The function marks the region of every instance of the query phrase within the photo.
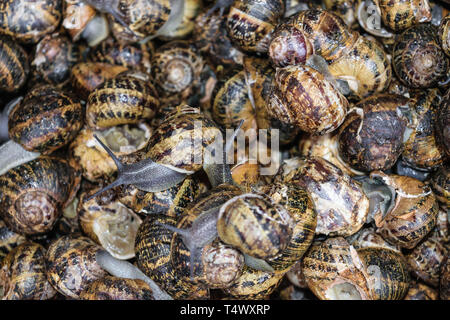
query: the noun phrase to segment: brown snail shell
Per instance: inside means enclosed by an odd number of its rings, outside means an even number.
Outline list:
[[[143,280],[127,279],[110,276],[105,277],[94,281],[80,294],[80,300],[154,300],[153,293],[149,285],[145,282]]]
[[[50,299],[57,293],[47,280],[45,265],[45,250],[43,246],[32,242],[26,242],[13,249],[4,259],[0,265],[0,298],[3,300],[45,300]]]
[[[344,120],[348,106],[348,101],[323,75],[311,67],[298,65],[277,69],[272,84],[272,90],[267,102],[268,113],[282,122],[294,125],[303,131],[311,133],[323,134],[334,130],[338,128]]]
[[[6,34],[11,36],[22,42],[33,43],[38,42],[41,37],[54,31],[58,26],[62,17],[62,0],[7,0],[0,3],[0,12],[4,13],[0,19],[0,33]]]
[[[83,109],[78,99],[75,98],[70,95],[51,86],[39,86],[29,91],[21,102],[17,104],[9,114],[8,124],[9,134],[10,138],[22,146],[25,150],[41,152],[43,154],[48,154],[66,145],[74,139],[83,125]]]
[[[384,24],[396,32],[402,31],[407,28],[420,23],[430,22],[432,17],[431,14],[431,8],[428,0],[400,0],[393,3],[386,0],[374,0],[381,14],[380,15]]]
[[[409,290],[404,298],[404,300],[438,300],[439,296],[438,291],[425,284],[419,282],[413,281],[411,281],[409,286]]]
[[[163,40],[182,39],[186,38],[191,35],[194,29],[195,25],[195,19],[200,13],[203,8],[203,4],[202,0],[185,0],[183,14],[181,22],[179,23],[177,27],[167,31],[162,35],[159,38]]]
[[[431,186],[436,198],[440,205],[443,210],[447,210],[450,206],[450,169],[448,165],[444,165],[435,172],[431,178]]]
[[[0,191],[1,215],[9,227],[16,232],[29,235],[43,233],[50,231],[58,220],[62,213],[62,209],[71,201],[79,186],[80,178],[79,172],[69,165],[66,160],[48,157],[42,157],[11,169],[0,177]]]
[[[316,234],[349,236],[357,232],[364,225],[369,209],[369,201],[359,184],[338,168],[323,158],[315,157],[305,159],[293,158],[286,160],[281,170],[281,179],[286,183],[296,184],[308,190],[315,207],[317,214],[317,223]]]
[[[325,0],[324,5],[326,9],[341,17],[349,27],[352,25],[355,20],[356,13],[356,9],[357,1],[353,0]]]
[[[48,280],[57,291],[65,296],[70,298],[79,299],[82,292],[88,287],[90,283],[107,275],[106,271],[104,271],[96,261],[96,254],[102,249],[88,238],[75,235],[69,235],[63,236],[52,242],[49,247],[46,256],[46,267]]]
[[[14,232],[8,228],[3,220],[0,220],[0,261],[11,251],[16,247],[27,240],[25,237],[19,234]]]
[[[286,277],[291,283],[297,287],[305,289],[308,288],[304,275],[302,271],[302,261],[301,259],[293,266],[292,266],[290,270],[286,273]]]
[[[375,228],[369,227],[364,227],[355,234],[345,239],[356,249],[369,248],[383,248],[395,251],[401,253],[401,250],[399,246],[395,246],[384,240],[382,236],[376,232]]]
[[[450,16],[448,13],[446,16],[442,18],[441,23],[440,23],[438,33],[441,46],[444,52],[447,56],[450,56],[450,35],[449,31],[450,25]]]
[[[400,81],[409,87],[414,88],[426,88],[435,87],[442,78],[446,75],[449,63],[446,56],[438,43],[437,33],[437,28],[430,24],[422,24],[409,28],[400,35],[395,44],[392,57],[394,70]]]
[[[450,156],[450,125],[449,127],[450,121],[450,105],[449,101],[450,95],[450,90],[448,90],[443,98],[443,102],[437,116],[436,127],[436,136],[437,140],[441,145],[443,147],[448,159]]]
[[[23,48],[9,37],[5,36],[0,36],[0,60],[3,66],[0,70],[0,89],[9,92],[13,92],[21,88],[25,84],[30,70],[28,58],[28,55]]]
[[[71,37],[73,41],[78,41],[83,32],[89,23],[96,15],[96,10],[91,6],[81,0],[64,0],[63,20],[62,25],[67,31]]]
[[[450,300],[450,259],[447,257],[445,262],[443,263],[441,267],[439,291],[440,293],[440,298],[443,300]]]

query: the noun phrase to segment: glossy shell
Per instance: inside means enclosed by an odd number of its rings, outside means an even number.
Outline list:
[[[11,251],[16,247],[27,240],[25,237],[19,234],[14,232],[8,228],[3,220],[0,220],[0,261]]]
[[[29,66],[28,55],[24,49],[17,43],[7,36],[0,36],[0,61],[1,65],[0,72],[0,89],[8,92],[12,92],[18,90],[24,85],[29,73],[30,68]]]
[[[337,129],[344,120],[348,106],[348,101],[324,76],[314,69],[306,66],[291,66],[277,69],[272,85],[272,90],[267,102],[268,114],[283,122],[297,126],[301,130],[311,133],[323,134]]]
[[[436,136],[438,143],[440,143],[449,159],[450,155],[450,90],[448,90],[443,98],[443,102],[438,113],[436,124]]]
[[[431,186],[436,198],[440,205],[443,210],[447,210],[450,206],[450,169],[448,165],[444,165],[436,171],[433,175],[431,179]]]
[[[82,292],[94,281],[107,275],[106,271],[104,271],[96,261],[96,254],[102,249],[88,238],[74,235],[60,237],[50,244],[46,256],[46,267],[48,280],[57,291],[65,296],[70,298],[79,299]]]
[[[89,95],[86,110],[86,120],[89,127],[96,129],[103,129],[122,124],[135,124],[145,120],[153,118],[159,107],[158,95],[152,83],[147,79],[130,75],[122,75],[113,79],[109,79],[99,86]]]
[[[0,177],[0,191],[1,215],[9,227],[16,232],[29,235],[43,233],[50,231],[62,214],[62,210],[78,189],[80,177],[78,172],[73,168],[64,160],[47,157],[41,157],[37,159],[21,165],[10,170]]]
[[[355,20],[356,12],[356,7],[358,2],[354,0],[325,0],[324,5],[326,9],[341,17],[349,27],[350,27]]]
[[[443,50],[447,56],[450,56],[450,32],[449,34],[450,28],[450,16],[448,13],[446,16],[442,18],[441,23],[440,23],[438,33],[441,46]]]
[[[83,109],[78,99],[66,93],[49,86],[41,86],[33,89],[27,93],[22,101],[14,107],[9,116],[8,125],[10,138],[21,145],[25,149],[29,151],[36,151],[44,154],[48,154],[66,145],[74,139],[83,125]]]
[[[440,298],[446,300],[450,300],[450,260],[447,256],[446,262],[444,262],[441,268],[440,281],[439,287],[440,291]]]
[[[10,252],[1,263],[0,268],[0,286],[2,294],[0,297],[3,300],[43,300],[50,299],[57,293],[47,280],[45,265],[45,250],[43,246],[32,242],[25,242]]]
[[[438,300],[439,296],[438,291],[424,284],[419,282],[411,281],[409,287],[407,294],[404,298],[404,300]]]
[[[393,67],[399,79],[408,86],[414,88],[428,88],[436,86],[439,81],[443,79],[446,74],[448,66],[448,61],[438,42],[437,34],[438,32],[436,27],[430,24],[421,24],[423,25],[414,26],[408,29],[399,36],[394,47],[393,54]]]
[[[381,14],[381,18],[384,24],[396,32],[401,31],[411,26],[421,23],[430,22],[432,17],[430,4],[429,4],[428,0],[399,0],[394,2],[387,0],[374,0]]]
[[[62,0],[7,0],[0,3],[0,32],[11,36],[22,42],[35,43],[43,36],[52,32],[56,29],[60,22],[62,17]]]
[[[93,281],[80,295],[80,300],[154,300],[153,293],[148,284],[141,280],[127,279],[109,276],[104,277],[104,278]]]

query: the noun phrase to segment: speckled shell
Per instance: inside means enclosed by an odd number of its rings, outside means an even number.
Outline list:
[[[257,185],[260,178],[260,168],[259,164],[253,162],[248,160],[246,160],[233,166],[231,169],[232,178],[235,183],[240,186],[243,190],[250,191],[253,186]]]
[[[118,66],[122,66],[128,69],[136,70],[147,73],[151,73],[151,68],[150,59],[153,53],[153,45],[149,42],[146,44],[133,43],[129,44],[121,44],[114,41],[113,38],[108,38],[107,40],[103,41],[90,52],[91,61],[106,63]]]
[[[32,43],[36,43],[41,37],[54,31],[60,23],[62,16],[62,0],[8,0],[0,2],[0,33],[9,35],[23,42]]]
[[[401,300],[406,294],[408,290],[410,278],[408,271],[407,264],[403,256],[399,253],[392,250],[381,248],[363,248],[356,251],[361,260],[367,273],[367,279],[371,294],[372,300]]]
[[[448,165],[444,165],[436,171],[433,175],[431,179],[431,186],[436,198],[440,205],[443,210],[447,210],[450,206],[450,169]]]
[[[302,259],[301,259],[297,261],[297,262],[286,274],[286,278],[293,284],[297,287],[305,289],[308,288],[304,275],[302,271]]]
[[[48,249],[46,256],[46,267],[48,280],[57,291],[67,297],[79,300],[81,292],[85,290],[90,284],[90,283],[107,275],[106,271],[104,271],[96,261],[96,255],[102,248],[96,245],[93,241],[88,238],[75,235],[63,236],[52,242]]]
[[[79,100],[65,93],[50,86],[41,86],[33,89],[27,93],[22,101],[15,106],[9,115],[8,123],[9,135],[11,139],[18,143],[25,149],[29,151],[36,151],[44,154],[48,154],[68,144],[77,135],[83,124],[83,109]]]
[[[356,14],[357,1],[353,0],[325,0],[323,4],[324,4],[325,8],[330,11],[342,18],[349,27],[352,25],[355,20]]]
[[[267,262],[272,268],[278,272],[287,272],[296,262],[300,260],[311,244],[314,236],[317,223],[317,214],[315,208],[314,203],[306,190],[294,184],[286,184],[276,183],[262,188],[259,191],[265,194],[276,203],[285,207],[287,211],[293,220],[294,227],[293,227],[291,240],[287,246],[277,257],[267,260]]]
[[[80,295],[80,300],[154,300],[153,293],[148,284],[141,280],[128,279],[109,276],[93,281]]]
[[[317,215],[317,223],[316,234],[349,236],[357,232],[364,225],[369,209],[369,202],[360,185],[334,165],[322,158],[316,157],[304,159],[294,158],[286,160],[281,170],[281,175],[282,181],[296,184],[306,189],[309,193],[314,204]]]
[[[241,1],[235,0],[231,6],[227,18],[227,28],[228,34],[232,41],[242,49],[249,52],[266,52],[270,40],[270,36],[278,22],[284,13],[284,2],[280,0],[255,0]]]
[[[35,66],[37,72],[41,78],[45,80],[45,82],[56,85],[63,85],[69,78],[72,67],[77,63],[80,58],[80,50],[78,46],[70,41],[68,37],[56,33],[54,34],[48,35],[41,39],[36,46],[34,58],[32,65]]]
[[[440,268],[447,255],[447,251],[437,238],[430,237],[416,246],[411,252],[406,254],[405,256],[413,274],[431,286],[436,287],[439,285]]]
[[[241,129],[244,133],[249,129],[257,129],[255,110],[250,99],[247,83],[245,71],[237,69],[234,69],[217,81],[213,93],[214,100],[211,112],[215,122],[224,128],[234,128],[238,126],[241,120],[244,120]]]
[[[76,92],[82,99],[87,100],[91,92],[106,81],[106,80],[114,78],[121,73],[127,70],[124,66],[112,65],[107,63],[93,62],[82,62],[77,64],[72,68],[70,78],[71,83],[73,87]]]
[[[409,289],[405,297],[404,296],[404,300],[438,300],[439,296],[438,291],[422,283],[414,281],[411,281],[409,285]]]
[[[436,124],[436,136],[437,140],[441,145],[443,147],[448,159],[450,156],[450,90],[448,90],[443,98],[443,102],[438,113]]]
[[[438,211],[438,204],[429,186],[413,178],[406,176],[388,175],[380,171],[371,172],[370,178],[377,177],[382,179],[384,183],[394,188],[396,192],[395,205],[384,217],[380,214],[375,214],[375,220],[378,232],[388,241],[393,244],[397,244],[403,248],[412,249],[435,227]]]
[[[73,41],[78,41],[81,35],[87,26],[90,21],[96,16],[96,10],[91,6],[87,4],[81,0],[64,0],[63,14],[63,18],[62,25],[67,31]]]
[[[443,17],[439,26],[438,33],[440,43],[442,48],[444,52],[447,56],[450,56],[450,32],[449,34],[450,28],[450,14],[448,14],[444,17]]]
[[[272,62],[275,66],[280,67],[305,63],[308,57],[313,54],[320,55],[329,63],[346,54],[349,49],[356,40],[356,35],[349,31],[343,19],[327,10],[303,10],[292,16],[286,21],[282,23],[276,28],[271,41],[269,49],[269,54]]]
[[[45,248],[38,244],[31,242],[25,242],[11,251],[5,258],[0,265],[0,287],[3,287],[3,296],[0,296],[1,300],[43,300],[50,299],[57,293],[47,280],[45,265]]]
[[[408,105],[410,100],[402,96],[386,94],[379,94],[368,97],[354,106],[362,109],[363,115],[363,120],[356,110],[349,113],[339,130],[339,154],[343,160],[356,170],[363,171],[384,170],[389,169],[393,166],[403,150],[403,136],[405,132],[407,124],[407,118],[398,115],[398,107]]]
[[[253,269],[245,266],[243,273],[232,286],[224,290],[225,293],[229,295],[234,299],[259,300],[268,298],[270,294],[276,290],[284,276],[284,273],[270,273]]]
[[[1,215],[7,224],[9,228],[16,232],[29,235],[43,233],[50,231],[61,215],[64,207],[71,200],[74,193],[78,190],[80,179],[79,173],[64,160],[50,157],[41,157],[11,169],[0,177],[0,201]]]
[[[214,142],[217,135],[221,134],[219,130],[212,120],[208,119],[199,109],[184,105],[176,108],[172,113],[167,116],[154,132],[146,149],[148,157],[160,164],[173,167],[182,172],[191,173],[202,169],[204,148]],[[196,141],[197,137],[202,137],[201,141]],[[199,125],[196,131],[196,124]]]
[[[30,70],[28,58],[28,54],[26,52],[20,45],[10,38],[6,36],[0,36],[0,89],[4,91],[11,92],[18,90],[25,84]]]
[[[345,239],[356,249],[367,248],[383,248],[392,250],[401,253],[401,250],[399,246],[393,245],[388,242],[384,240],[382,236],[376,232],[375,228],[369,227],[364,227],[355,234]]]
[[[441,267],[440,280],[439,288],[440,298],[444,300],[450,300],[450,260],[447,256],[446,263],[445,261]]]
[[[302,272],[309,288],[320,300],[334,300],[338,298],[334,292],[336,286],[343,285],[347,285],[353,289],[358,299],[367,300],[371,299],[370,292],[361,261],[358,256],[356,251],[343,237],[327,238],[324,242],[314,242],[303,257],[302,264]]]
[[[418,169],[423,169],[430,170],[438,167],[445,161],[445,154],[441,146],[436,142],[435,135],[435,126],[437,115],[437,113],[441,103],[441,99],[438,89],[432,89],[420,94],[416,98],[416,102],[414,107],[417,118],[415,129],[404,146],[404,150],[402,154],[402,159],[411,166]]]
[[[9,252],[22,243],[26,241],[25,237],[19,234],[14,232],[8,228],[3,220],[0,220],[0,262]]]
[[[272,84],[272,89],[267,102],[268,113],[282,122],[294,125],[304,131],[311,133],[323,134],[337,129],[344,120],[348,106],[348,101],[330,82],[325,79],[323,75],[311,67],[298,65],[277,69]]]
[[[158,95],[152,83],[146,79],[124,74],[112,79],[109,79],[92,91],[88,98],[86,110],[86,120],[89,127],[96,129],[103,129],[122,124],[134,124],[153,118],[159,107]]]
[[[436,27],[430,24],[423,24],[409,28],[403,32],[398,38],[394,47],[392,58],[394,70],[400,81],[412,88],[426,88],[435,87],[440,80],[446,75],[449,63],[447,58],[438,43],[438,32]]]
[[[421,23],[430,22],[432,17],[431,14],[431,8],[428,0],[399,0],[395,1],[387,0],[375,0],[376,5],[380,11],[380,15],[383,23],[397,33],[411,26]]]
[[[178,276],[171,261],[171,244],[174,233],[157,222],[176,226],[176,220],[172,217],[161,214],[155,214],[147,217],[140,226],[136,239],[135,247],[137,267],[142,271],[159,285],[164,290],[175,299],[205,299],[209,297],[209,290],[203,286],[194,284],[183,279]]]

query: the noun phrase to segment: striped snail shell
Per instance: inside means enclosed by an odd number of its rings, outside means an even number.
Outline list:
[[[325,8],[331,12],[342,18],[349,27],[352,25],[355,20],[356,12],[357,1],[353,0],[325,0],[324,3]]]
[[[178,276],[171,259],[171,244],[174,233],[162,225],[170,225],[175,226],[176,222],[175,218],[162,214],[154,214],[147,217],[141,225],[138,231],[135,244],[136,259],[137,265],[146,275],[150,277],[172,296],[175,299],[204,299],[209,297],[209,290],[202,285],[192,283]]]
[[[17,43],[7,36],[0,36],[0,60],[2,67],[0,70],[0,89],[9,92],[14,92],[21,88],[25,83],[29,74],[30,69],[28,59],[28,55],[24,49]]]
[[[441,267],[440,279],[439,290],[440,298],[446,300],[450,300],[450,260],[447,256],[446,260]]]
[[[284,15],[284,2],[280,0],[255,0],[243,1],[235,0],[231,6],[227,18],[227,27],[228,35],[234,43],[244,51],[253,52],[266,52],[269,44],[271,34],[278,23],[279,19]]]
[[[41,37],[54,31],[58,26],[62,17],[62,0],[7,0],[0,3],[0,33],[9,35],[17,39],[22,42],[33,43],[38,42]]]
[[[62,214],[62,210],[71,200],[78,189],[80,180],[79,172],[69,165],[66,160],[43,156],[35,160],[26,163],[9,170],[4,174],[0,176],[0,191],[1,214],[8,227],[17,232],[23,234],[31,235],[49,232]]]
[[[391,244],[384,239],[381,235],[377,233],[375,228],[371,227],[363,227],[362,229],[353,235],[345,238],[355,249],[368,248],[374,248],[372,247],[389,249],[401,253],[400,247]]]
[[[447,56],[450,56],[450,32],[449,34],[450,28],[450,15],[448,14],[444,17],[443,17],[439,26],[438,33],[440,43],[442,48],[444,52]]]
[[[111,276],[107,276],[94,281],[80,294],[80,300],[154,300],[153,293],[149,285],[142,280],[127,279]]]
[[[432,175],[430,183],[432,189],[434,194],[442,209],[445,210],[450,207],[450,169],[448,165],[443,165]]]
[[[393,68],[399,79],[406,85],[412,88],[426,88],[435,87],[438,83],[446,75],[449,63],[447,58],[439,44],[437,36],[438,32],[436,27],[430,24],[421,24],[410,28],[406,30],[400,35],[396,41],[393,52]]]
[[[349,236],[357,232],[362,227],[366,220],[369,209],[369,200],[358,183],[331,163],[322,158],[316,157],[303,159],[297,158],[293,158],[286,160],[281,169],[281,175],[282,181],[299,186],[307,190],[314,204],[315,209],[317,213],[317,223],[316,234]]]
[[[380,13],[381,18],[384,24],[394,31],[397,32],[404,30],[407,28],[420,23],[430,22],[432,17],[431,12],[431,8],[428,0],[398,0],[393,3],[388,0],[374,0]]]
[[[13,231],[8,228],[3,220],[0,220],[0,263],[6,255],[16,247],[27,240],[25,237]]]
[[[348,101],[323,75],[314,69],[307,66],[297,65],[277,69],[272,84],[272,90],[267,102],[267,108],[269,115],[276,118],[285,123],[294,125],[303,131],[311,133],[323,134],[337,129],[344,120],[348,106]]]
[[[448,159],[450,156],[450,99],[450,90],[448,90],[443,98],[443,103],[440,107],[436,120],[436,132],[435,130],[437,141],[443,148]]]
[[[57,293],[47,279],[45,265],[45,257],[46,251],[42,245],[28,241],[13,249],[4,259],[0,265],[0,298],[3,300],[45,300],[50,299]]]
[[[438,291],[427,285],[423,283],[415,281],[411,281],[409,285],[409,289],[408,292],[404,298],[404,300],[438,300],[439,296]]]
[[[342,159],[353,168],[360,171],[386,170],[391,168],[395,163],[403,150],[403,144],[407,139],[410,132],[407,127],[410,120],[407,113],[410,107],[410,100],[402,96],[386,94],[376,94],[358,102],[355,107],[347,116],[343,124],[339,129],[339,154]]]
[[[96,261],[96,255],[102,248],[88,238],[75,235],[67,235],[54,240],[49,247],[46,256],[46,267],[48,280],[55,289],[60,293],[69,298],[79,299],[82,292],[94,281],[108,275]]]
[[[153,118],[159,107],[158,95],[153,85],[146,76],[140,73],[133,73],[119,75],[113,79],[109,79],[92,91],[88,98],[86,109],[86,120],[89,127],[102,130],[106,128],[123,124],[135,124],[145,120]]]
[[[83,125],[83,109],[78,99],[49,85],[32,88],[25,96],[24,99],[13,108],[9,115],[8,125],[10,138],[22,146],[25,150],[41,152],[43,154],[48,154],[59,148],[63,147],[73,140]]]

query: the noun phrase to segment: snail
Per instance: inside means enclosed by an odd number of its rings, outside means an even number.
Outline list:
[[[345,238],[355,249],[368,248],[383,248],[392,250],[401,253],[401,250],[399,246],[393,245],[386,241],[381,235],[376,232],[376,229],[370,226],[371,227],[365,227],[361,228],[358,232],[353,235]]]
[[[449,26],[450,19],[450,15],[447,14],[445,17],[443,17],[440,23],[438,31],[439,41],[441,45],[442,49],[447,56],[450,56],[450,37],[449,30],[450,24]]]
[[[53,32],[58,26],[62,17],[62,0],[34,0],[30,1],[14,0],[7,0],[0,3],[0,33],[8,35],[22,42],[31,43],[36,43],[45,35]]]
[[[68,161],[52,157],[43,156],[39,158],[26,163],[12,169],[0,176],[0,191],[1,215],[9,228],[18,233],[22,234],[31,235],[48,232],[52,229],[62,213],[63,208],[72,200],[79,187],[80,177],[78,170],[70,165]]]
[[[432,175],[430,183],[431,187],[436,198],[439,203],[440,207],[444,210],[448,209],[450,205],[450,174],[449,165],[443,165]]]
[[[324,7],[331,12],[332,12],[341,17],[349,27],[352,25],[355,20],[356,12],[356,7],[357,1],[351,0],[327,0],[325,1],[324,2]]]
[[[148,76],[141,73],[133,72],[125,74],[121,74],[114,78],[108,79],[91,92],[87,100],[86,113],[86,121],[88,126],[92,128],[101,130],[110,127],[122,124],[135,124],[147,119],[151,119],[156,113],[159,107],[158,95],[152,83],[148,80]]]
[[[3,66],[0,70],[0,90],[10,92],[16,91],[22,87],[27,79],[30,69],[28,59],[28,55],[21,45],[20,45],[7,36],[0,36],[0,60]]]
[[[437,28],[430,24],[422,24],[416,26],[410,27],[401,34],[396,41],[393,51],[392,59],[393,61],[393,68],[400,81],[409,87],[414,88],[428,88],[436,86],[446,76],[448,67],[448,60],[441,48],[438,42],[437,35]]]
[[[27,241],[14,249],[6,256],[0,264],[0,298],[3,300],[45,300],[50,299],[57,293],[47,279],[45,265],[45,257],[46,251],[44,247],[34,242]]]
[[[142,280],[125,279],[111,276],[106,276],[106,277],[93,281],[85,290],[81,292],[80,297],[81,300],[153,300],[153,293],[149,285]]]
[[[450,265],[448,257],[447,257],[441,267],[440,277],[439,290],[440,298],[444,300],[449,300],[450,298]]]
[[[404,300],[438,300],[439,295],[437,291],[429,286],[420,282],[412,281],[409,286],[409,289],[407,294],[404,298]]]
[[[269,44],[271,34],[278,23],[279,19],[284,15],[284,1],[278,0],[268,0],[258,1],[254,0],[246,1],[241,1],[237,0],[232,3],[229,10],[226,23],[228,35],[235,44],[244,51],[251,52],[257,52],[262,53],[266,52]]]
[[[437,115],[435,127],[436,127],[436,137],[438,142],[443,148],[447,157],[450,157],[450,131],[449,127],[450,119],[450,105],[449,100],[450,94],[450,90],[448,90],[443,98],[443,103],[440,108]]]
[[[48,83],[55,85],[62,85],[68,80],[72,67],[77,63],[80,57],[80,51],[78,46],[74,44],[65,36],[56,33],[49,35],[47,35],[39,41],[36,47],[34,58],[31,65],[35,67],[38,74],[42,78]]]
[[[403,143],[408,139],[411,132],[408,128],[412,126],[412,116],[409,111],[411,107],[408,99],[402,96],[386,94],[378,94],[369,97],[357,103],[347,116],[338,133],[339,153],[340,157],[349,165],[356,170],[361,171],[386,170],[391,168],[395,163],[403,150]]]
[[[0,220],[0,261],[12,250],[19,245],[26,241],[25,237],[19,234],[14,232],[8,228],[3,220]]]

